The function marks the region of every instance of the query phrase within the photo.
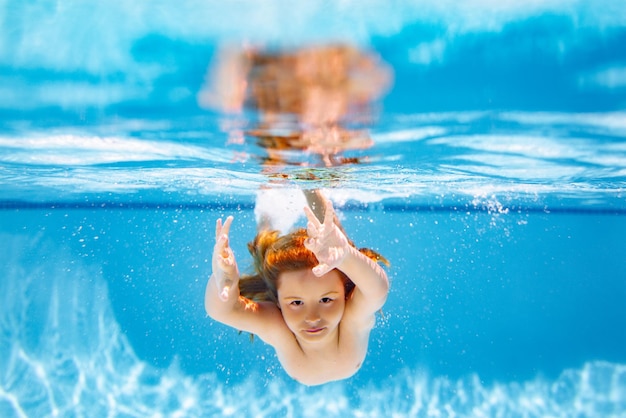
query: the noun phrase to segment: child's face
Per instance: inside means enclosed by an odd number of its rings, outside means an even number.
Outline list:
[[[345,295],[344,286],[339,273],[335,269],[320,277],[316,277],[310,269],[300,270],[280,273],[277,290],[279,305],[286,324],[299,340],[310,342],[324,341],[328,336],[334,335],[343,316],[345,305]]]

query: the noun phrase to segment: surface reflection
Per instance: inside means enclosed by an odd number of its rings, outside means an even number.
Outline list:
[[[246,115],[247,120],[242,124],[230,122],[223,126],[231,142],[243,143],[248,138],[265,150],[264,165],[315,165],[332,166],[361,162],[361,157],[347,157],[342,155],[345,151],[365,149],[374,145],[367,129],[376,118],[378,100],[391,88],[393,77],[391,69],[375,52],[362,50],[350,45],[337,44],[333,45],[309,46],[291,50],[263,49],[246,46],[238,47],[221,47],[208,71],[205,85],[198,96],[201,106],[228,114]],[[316,161],[303,161],[301,154],[294,155],[293,150],[316,156]]]

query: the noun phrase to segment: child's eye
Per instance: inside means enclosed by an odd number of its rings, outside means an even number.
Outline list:
[[[290,305],[295,306],[300,306],[304,303],[300,300],[294,300],[290,302]]]
[[[333,301],[333,299],[329,297],[325,297],[320,300],[321,303],[325,304],[329,303]]]

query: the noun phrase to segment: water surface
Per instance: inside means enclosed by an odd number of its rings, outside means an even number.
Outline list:
[[[540,3],[428,2],[416,5],[372,1],[287,5],[280,1],[234,5],[190,1],[146,4],[8,1],[0,9],[0,257],[0,416],[144,416],[148,415],[369,416],[622,416],[626,408],[626,266],[622,242],[626,233],[626,90],[624,5],[620,2],[553,1]],[[234,214],[232,244],[243,268],[247,263],[245,243],[255,235],[259,194],[276,193],[275,217],[300,223],[298,189],[321,188],[333,200],[353,241],[383,253],[390,261],[391,294],[371,336],[369,354],[360,372],[350,380],[309,389],[290,380],[266,345],[205,318],[203,303],[216,217]],[[264,100],[273,90],[261,83],[255,100],[204,101],[224,57],[254,47],[258,62],[273,63],[244,77],[250,82],[273,80],[263,68],[291,74],[303,51],[347,44],[350,57],[373,57],[369,67],[352,64],[347,90],[340,72],[302,88],[305,79],[293,77],[279,83],[293,107],[277,107]]]

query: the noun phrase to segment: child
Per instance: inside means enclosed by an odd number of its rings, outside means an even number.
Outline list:
[[[323,199],[325,211],[322,224],[309,207],[304,208],[308,221],[308,227],[280,237],[278,231],[262,230],[248,246],[255,262],[256,276],[240,277],[234,255],[230,247],[228,234],[233,217],[229,216],[224,223],[219,218],[216,223],[216,240],[212,262],[213,273],[207,284],[205,296],[205,307],[209,316],[227,325],[256,335],[275,348],[279,360],[286,372],[294,379],[306,385],[317,385],[350,377],[358,371],[366,355],[370,332],[375,322],[375,313],[385,304],[389,286],[386,273],[374,260],[387,261],[369,249],[356,250],[336,223],[332,202]]]

